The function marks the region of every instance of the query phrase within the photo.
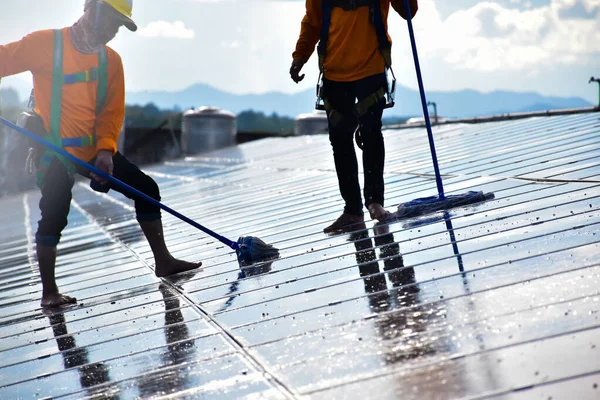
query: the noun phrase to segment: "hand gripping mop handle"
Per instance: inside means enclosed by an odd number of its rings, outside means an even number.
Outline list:
[[[444,190],[439,168],[434,142],[431,125],[422,77],[413,27],[412,22],[412,18],[409,0],[404,0],[404,5],[406,13],[409,33],[414,61],[417,77],[424,116],[426,124],[428,136],[435,174],[439,198],[441,199],[445,198]]]
[[[159,207],[165,211],[211,236],[217,239],[232,249],[237,250],[239,246],[237,242],[234,242],[222,236],[203,226],[147,195],[91,165],[70,154],[63,149],[54,145],[32,133],[12,123],[4,118],[0,118],[0,122],[38,142],[67,158],[71,161],[82,166],[116,186],[131,194],[143,199],[152,204]]]

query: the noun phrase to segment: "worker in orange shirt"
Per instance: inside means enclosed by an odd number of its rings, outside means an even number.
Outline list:
[[[292,79],[297,83],[305,77],[299,73],[311,55],[318,41],[319,66],[323,75],[322,95],[328,118],[329,138],[333,149],[334,161],[341,195],[345,203],[344,211],[338,219],[324,229],[325,233],[342,230],[347,226],[364,222],[363,205],[358,177],[358,166],[353,137],[358,125],[363,148],[364,190],[364,203],[373,219],[384,222],[390,213],[384,208],[384,184],[383,177],[385,153],[383,136],[381,131],[383,110],[386,104],[387,80],[385,69],[391,67],[391,41],[387,32],[387,21],[390,4],[403,18],[407,18],[403,0],[306,0],[306,12],[301,24],[301,32],[294,52],[290,73]],[[417,0],[409,0],[411,16],[415,16],[418,8]]]
[[[82,17],[72,26],[57,30],[45,30],[32,33],[20,40],[0,47],[0,78],[30,70],[33,75],[36,106],[34,115],[41,127],[37,133],[74,155],[155,199],[160,200],[159,189],[155,181],[117,151],[117,140],[124,120],[125,106],[124,72],[120,56],[105,44],[113,39],[121,25],[134,32],[138,28],[131,18],[132,0],[86,0]],[[91,178],[93,185],[98,191],[121,190],[62,156],[42,148],[36,158],[37,178],[41,193],[40,207],[41,215],[36,235],[36,249],[43,289],[41,303],[42,307],[55,307],[77,302],[75,298],[60,293],[55,280],[55,265],[58,245],[62,231],[66,227],[75,173]],[[134,198],[137,219],[153,252],[155,260],[155,274],[160,277],[198,268],[202,263],[192,263],[176,259],[169,252],[164,242],[160,208],[142,200]]]

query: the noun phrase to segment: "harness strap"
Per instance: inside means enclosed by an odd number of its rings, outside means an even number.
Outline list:
[[[387,33],[383,19],[380,4],[378,0],[376,0],[370,9],[371,13],[371,20],[374,25],[379,45],[379,49],[384,59],[387,69],[391,68],[391,44],[388,38]]]
[[[98,54],[98,84],[97,88],[96,109],[96,115],[99,115],[104,107],[107,95],[108,65],[107,55],[105,46],[102,46]]]
[[[378,104],[380,100],[385,99],[386,90],[383,87],[378,90],[365,98],[356,104],[354,108],[356,116],[362,116],[367,114],[368,110]]]
[[[367,114],[369,110],[376,105],[382,100],[385,100],[385,94],[388,92],[382,87],[375,92],[368,96],[363,99],[356,104],[353,109],[353,114],[357,117],[361,117]],[[324,108],[327,112],[334,125],[338,123],[343,119],[344,115],[340,112],[334,109],[329,101],[326,96],[323,100]]]
[[[50,132],[50,137],[47,139],[53,140],[53,144],[57,145],[57,141],[60,137],[60,122],[62,99],[62,87],[64,82],[63,73],[63,38],[62,31],[58,30],[54,30],[54,44],[53,59],[51,107]]]
[[[329,37],[329,33],[331,22],[331,17],[332,5],[329,0],[322,0],[322,23],[320,36],[320,40],[317,46],[319,69],[322,74],[324,71],[324,61],[326,57],[327,53],[327,44]]]
[[[373,4],[374,0],[330,0],[332,7],[339,7],[346,11],[350,11],[355,10],[360,7],[366,6],[369,7]]]
[[[72,138],[60,138],[61,147],[85,147],[89,146],[96,145],[96,135],[89,135],[84,137]]]
[[[98,68],[92,68],[90,70],[73,74],[64,74],[63,84],[73,84],[81,82],[92,82],[98,80]]]
[[[334,109],[328,99],[326,98],[327,97],[323,98],[324,109],[325,109],[329,118],[329,122],[334,126],[335,126],[341,122],[344,117],[344,115],[340,112]]]

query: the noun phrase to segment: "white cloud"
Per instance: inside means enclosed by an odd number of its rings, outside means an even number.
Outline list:
[[[600,52],[600,23],[593,19],[568,19],[560,17],[561,12],[572,6],[576,0],[554,0],[547,6],[524,10],[513,8],[506,8],[497,3],[488,1],[481,2],[471,8],[453,13],[447,19],[442,20],[432,0],[421,0],[420,5],[420,12],[415,19],[420,53],[430,57],[442,57],[444,61],[455,67],[470,70],[488,71],[511,70],[527,72],[546,64],[557,63],[568,65],[597,59]],[[600,0],[577,0],[591,10],[600,4]]]
[[[183,39],[191,39],[195,37],[195,33],[194,30],[186,28],[184,23],[180,21],[169,22],[165,21],[152,21],[145,27],[138,30],[138,34],[145,37],[161,37]]]
[[[422,70],[426,90],[458,90],[467,88],[485,91],[500,89],[537,92],[548,95],[584,97],[595,104],[598,100],[598,87],[588,83],[589,77],[598,75],[600,18],[597,14],[600,0],[480,0],[419,0],[420,9],[414,23]],[[243,0],[200,1],[196,0],[169,0],[169,6],[165,8],[165,0],[145,0],[134,7],[134,18],[143,32],[149,36],[193,37],[182,42],[170,39],[151,40],[123,29],[109,45],[121,54],[125,68],[128,91],[151,90],[181,90],[195,83],[207,83],[217,88],[236,93],[279,91],[290,93],[308,89],[313,90],[319,74],[315,55],[303,69],[307,77],[298,85],[289,78],[289,67],[305,10],[305,1]],[[71,25],[82,13],[81,0],[20,0],[4,2],[0,15],[0,25],[12,27],[0,31],[0,44],[16,41],[31,31]],[[406,23],[392,10],[389,18],[390,34],[393,40],[394,71],[399,83],[418,90]],[[3,80],[2,85],[23,86],[23,98],[27,97],[31,84],[23,84],[20,78]],[[26,81],[31,83],[31,74],[26,72]],[[164,21],[164,27],[154,25],[159,21]],[[18,26],[10,23],[17,20],[22,21]],[[178,28],[173,21],[182,21]],[[307,112],[312,108],[307,102]]]
[[[221,41],[220,43],[221,47],[226,48],[233,49],[238,48],[241,46],[241,42],[237,40],[232,40],[234,41]]]

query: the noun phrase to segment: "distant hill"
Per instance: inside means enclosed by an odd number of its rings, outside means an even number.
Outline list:
[[[312,112],[315,102],[315,89],[310,89],[294,94],[275,92],[239,95],[217,89],[205,84],[195,84],[183,90],[174,92],[160,91],[126,92],[126,104],[143,106],[152,103],[161,109],[188,109],[208,105],[216,106],[237,113],[247,110],[252,110],[269,115],[276,113],[280,116],[294,117],[301,113]],[[484,93],[473,90],[464,90],[460,91],[427,91],[427,100],[436,103],[439,115],[450,118],[471,117],[530,111],[541,111],[552,109],[590,107],[591,103],[581,98],[569,97],[549,97],[530,92],[522,92],[496,91]],[[386,110],[384,116],[388,118],[422,116],[421,103],[418,91],[397,84],[396,95],[396,107]],[[2,82],[2,90],[15,85],[22,103],[27,99],[29,88],[20,80]],[[8,96],[14,101],[13,92]]]
[[[287,94],[276,92],[257,94],[238,95],[219,90],[204,84],[196,84],[184,90],[176,92],[157,91],[151,92],[127,92],[127,104],[143,105],[152,102],[160,108],[172,108],[187,109],[207,105],[216,106],[237,113],[250,109],[268,114],[277,113],[278,115],[294,117],[299,114],[309,112],[313,109],[315,101],[315,90],[311,89],[295,94]],[[589,107],[591,103],[581,98],[568,98],[543,96],[536,93],[499,91],[484,93],[472,90],[446,92],[432,91],[427,93],[427,100],[436,102],[439,115],[446,117],[470,117],[527,111],[537,111],[551,109]],[[419,92],[397,84],[396,95],[396,107],[385,111],[385,117],[418,116],[422,115]]]

